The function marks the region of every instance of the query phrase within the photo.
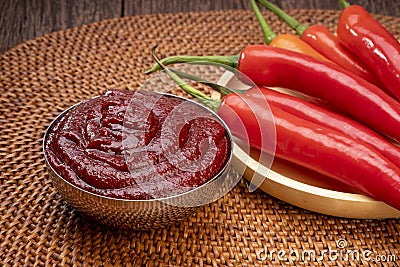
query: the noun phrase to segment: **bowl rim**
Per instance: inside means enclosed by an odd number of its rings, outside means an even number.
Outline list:
[[[217,113],[208,107],[202,104],[191,99],[169,93],[154,91],[147,91],[149,92],[158,94],[164,96],[176,98],[183,100],[198,106],[204,109],[208,112],[212,114],[223,126],[230,141],[229,156],[226,161],[223,167],[210,179],[201,185],[190,190],[179,194],[160,198],[142,199],[131,199],[115,198],[94,193],[81,188],[73,184],[64,178],[54,170],[53,166],[49,163],[48,158],[46,152],[46,142],[51,131],[55,124],[64,116],[71,110],[75,108],[79,105],[91,99],[99,98],[102,95],[99,95],[80,101],[64,110],[54,118],[47,128],[43,136],[42,143],[42,152],[44,156],[45,162],[50,171],[55,175],[61,180],[66,183],[70,186],[86,194],[92,195],[92,196],[105,199],[112,201],[118,201],[131,203],[148,202],[153,202],[157,201],[164,202],[168,203],[167,200],[183,197],[196,191],[208,185],[213,182],[221,176],[228,168],[232,168],[232,164],[233,152],[235,143],[231,132],[227,125]],[[140,91],[140,88],[135,90],[128,90],[131,91]]]

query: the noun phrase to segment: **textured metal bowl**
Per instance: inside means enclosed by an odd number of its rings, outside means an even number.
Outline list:
[[[49,174],[55,187],[65,200],[76,209],[87,216],[111,227],[126,228],[137,230],[143,230],[163,227],[180,221],[187,218],[195,212],[200,206],[206,204],[203,200],[208,199],[213,201],[222,196],[222,194],[227,192],[237,183],[238,179],[237,174],[231,166],[232,153],[234,144],[231,133],[228,128],[219,116],[212,111],[193,101],[184,98],[180,98],[189,101],[206,109],[216,117],[225,128],[231,143],[231,147],[228,160],[225,166],[221,169],[217,175],[204,184],[188,192],[181,194],[164,198],[145,200],[136,200],[116,199],[95,194],[84,190],[72,184],[59,175],[52,167],[49,163],[45,151],[45,143],[52,128],[68,111],[76,106],[75,105],[66,110],[57,117],[49,126],[45,134],[43,142],[43,151]],[[173,97],[178,97],[170,94],[164,94]]]

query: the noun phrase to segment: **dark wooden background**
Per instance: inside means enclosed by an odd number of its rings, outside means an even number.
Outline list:
[[[44,34],[98,21],[113,18],[154,13],[168,13],[198,11],[237,9],[251,9],[247,0],[0,0],[0,53],[4,52],[17,44]],[[285,0],[279,1],[273,0],[272,2],[285,9],[339,9],[340,7],[337,0]],[[400,17],[400,5],[398,0],[353,0],[353,3],[359,4],[363,6],[372,13],[376,13],[391,16]]]

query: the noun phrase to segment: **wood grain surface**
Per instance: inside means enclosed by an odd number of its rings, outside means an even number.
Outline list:
[[[4,0],[0,0],[0,54],[14,46],[29,39],[48,33],[78,26],[106,19],[147,14],[218,10],[239,9],[251,9],[247,0],[130,0],[81,0]],[[285,0],[281,1],[271,1],[285,9],[339,9],[340,7],[337,0]],[[367,8],[370,12],[390,16],[400,17],[400,6],[398,1],[388,0],[355,0],[352,2],[362,5]]]

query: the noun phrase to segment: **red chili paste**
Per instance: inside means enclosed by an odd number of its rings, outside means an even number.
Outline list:
[[[45,143],[45,153],[52,168],[65,179],[74,185],[95,194],[121,199],[147,199],[165,197],[182,193],[202,185],[216,175],[226,165],[231,148],[229,136],[220,121],[211,112],[189,101],[168,95],[144,91],[112,90],[98,97],[80,103],[69,110],[55,122],[49,131]]]

